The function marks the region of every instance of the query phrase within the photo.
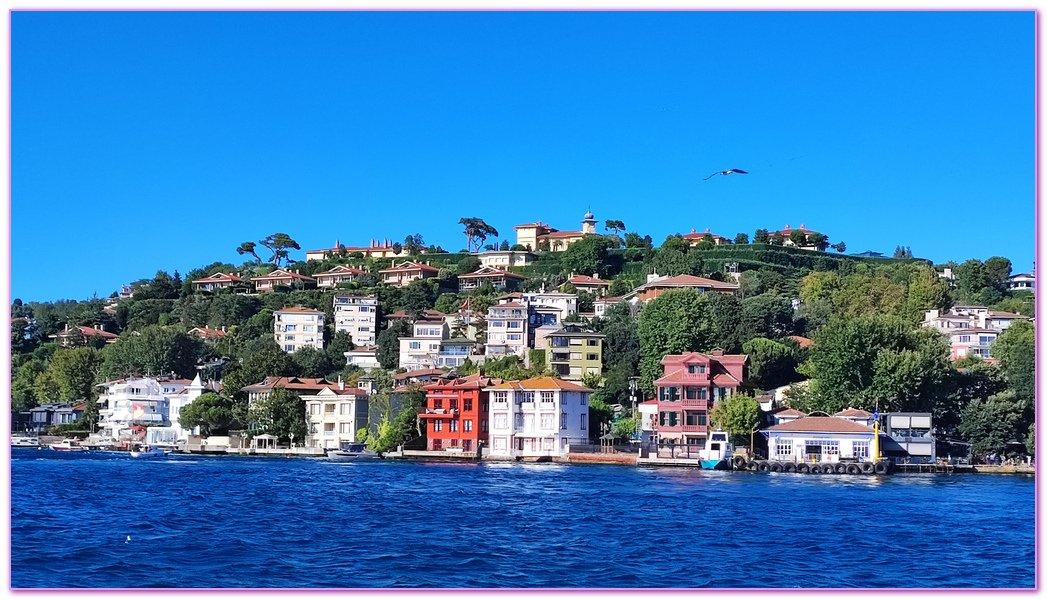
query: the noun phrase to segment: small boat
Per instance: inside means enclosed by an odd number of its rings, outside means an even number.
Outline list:
[[[40,446],[38,437],[34,436],[12,436],[11,441],[11,447],[36,447]]]
[[[326,451],[326,458],[334,460],[365,460],[378,459],[382,458],[381,454],[367,449],[365,445],[361,443],[359,444],[349,444],[338,450],[330,449]]]
[[[78,440],[70,439],[66,439],[57,444],[48,445],[52,450],[59,451],[85,451],[85,448],[81,446]]]
[[[700,451],[701,462],[702,468],[720,470],[731,470],[731,460],[733,456],[733,448],[728,438],[727,432],[719,431],[711,432],[707,447]]]
[[[132,458],[142,458],[161,457],[166,456],[167,452],[166,450],[154,446],[146,445],[141,450],[131,451],[130,454]]]

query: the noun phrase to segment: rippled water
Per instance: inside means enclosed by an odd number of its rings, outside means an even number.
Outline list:
[[[150,461],[106,453],[64,454],[47,450],[13,449],[11,467],[12,587],[285,587],[1034,587],[1034,482],[1031,477],[975,475],[895,475],[886,478],[639,468],[618,466],[496,463],[458,464],[387,461],[352,463],[296,458],[174,456]]]

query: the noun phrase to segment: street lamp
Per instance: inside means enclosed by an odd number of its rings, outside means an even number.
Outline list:
[[[641,433],[641,425],[640,421],[637,417],[637,399],[638,383],[639,377],[633,376],[629,378],[629,384],[630,396],[632,404],[632,416],[635,421],[634,438],[640,439]]]

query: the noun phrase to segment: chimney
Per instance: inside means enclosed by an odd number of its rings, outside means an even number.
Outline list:
[[[693,227],[691,233],[692,234],[696,234],[696,231]]]
[[[340,390],[344,390],[345,388],[343,379],[341,375],[342,374],[339,374],[338,379],[338,389]]]
[[[705,233],[708,234],[710,233],[710,229],[708,228],[707,228]]]
[[[801,225],[800,229],[803,230],[805,229],[804,225],[802,222]]]

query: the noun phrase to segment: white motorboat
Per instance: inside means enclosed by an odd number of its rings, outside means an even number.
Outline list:
[[[365,445],[361,444],[349,444],[340,449],[330,449],[326,451],[326,458],[334,460],[365,460],[378,459],[382,458],[381,454],[367,449]]]
[[[131,451],[130,454],[132,458],[141,458],[162,457],[167,455],[167,451],[161,448],[154,446],[147,445],[139,450]]]
[[[52,450],[59,451],[85,451],[86,449],[80,445],[79,440],[71,439],[66,439],[57,444],[52,444],[49,446]]]
[[[707,469],[726,470],[731,470],[731,460],[733,456],[733,447],[729,440],[727,433],[722,431],[716,431],[711,433],[707,447],[699,451],[702,462],[702,467]]]

